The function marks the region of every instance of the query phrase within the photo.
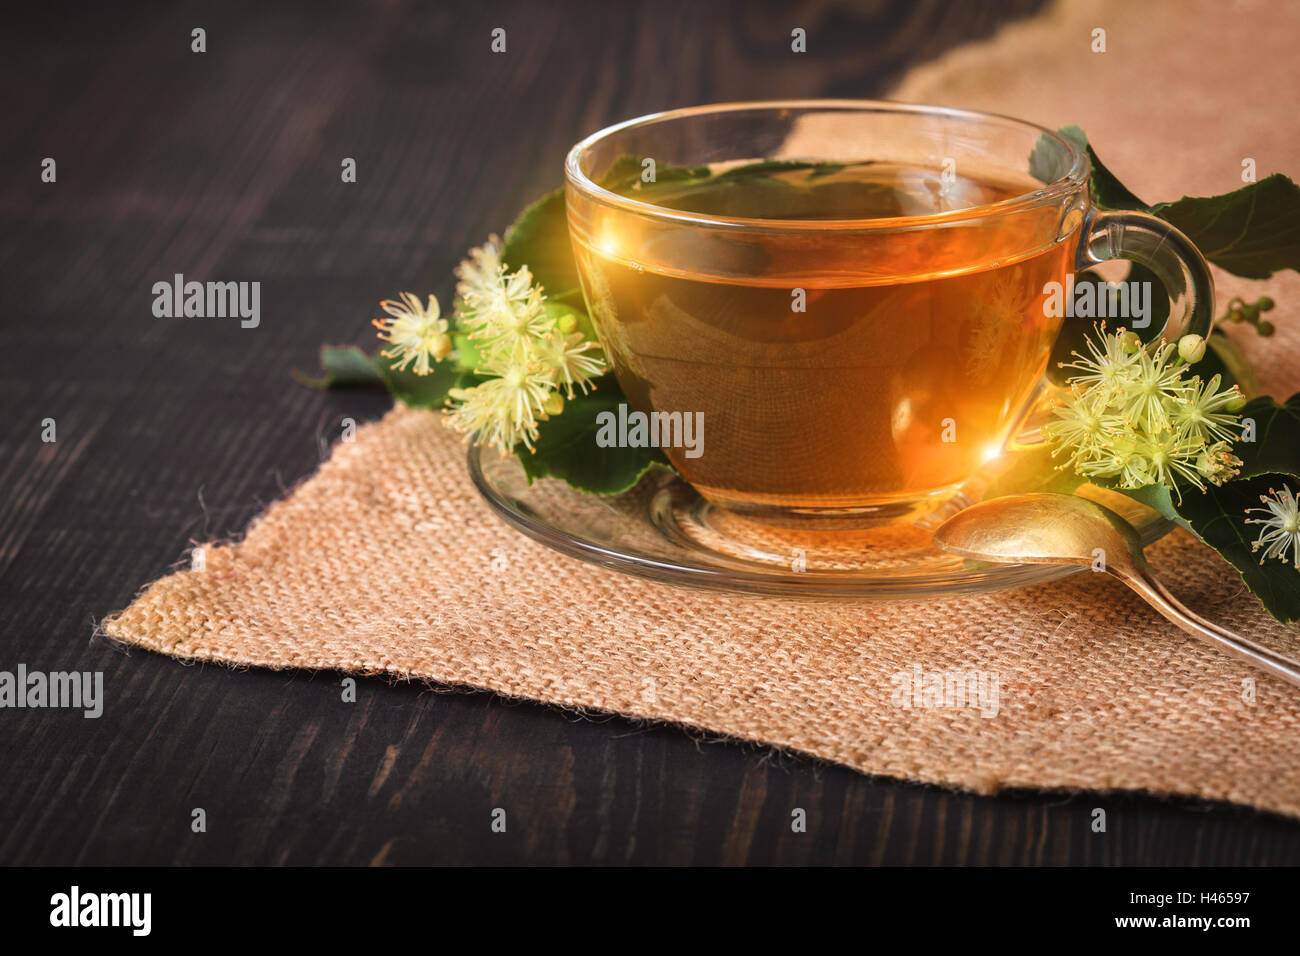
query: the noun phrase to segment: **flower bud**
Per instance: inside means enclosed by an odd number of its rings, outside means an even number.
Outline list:
[[[577,316],[572,312],[561,315],[557,320],[557,327],[560,332],[566,336],[578,330],[579,324]]]
[[[1275,306],[1275,301],[1270,297],[1264,296],[1257,301],[1256,305],[1259,310],[1263,312],[1271,311]]]
[[[1205,357],[1207,345],[1205,340],[1202,336],[1195,334],[1187,334],[1180,338],[1178,344],[1178,352],[1181,358],[1189,364],[1195,364]]]
[[[1273,335],[1275,331],[1275,327],[1272,322],[1266,320],[1262,320],[1257,323],[1256,328],[1259,335],[1263,337],[1268,337]]]
[[[542,407],[544,413],[549,416],[553,416],[561,414],[564,408],[565,403],[563,395],[560,392],[556,391],[550,394],[545,400]]]
[[[1232,398],[1227,401],[1224,407],[1226,411],[1233,413],[1239,412],[1246,404],[1246,399],[1238,387],[1234,386],[1233,390],[1234,392]]]
[[[445,333],[440,333],[433,337],[428,347],[428,351],[433,358],[440,361],[446,357],[452,351],[453,345],[450,335]]]
[[[1142,346],[1142,342],[1140,336],[1134,331],[1129,330],[1119,333],[1119,339],[1120,345],[1127,354],[1135,354]]]

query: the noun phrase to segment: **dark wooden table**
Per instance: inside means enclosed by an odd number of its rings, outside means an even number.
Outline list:
[[[378,418],[388,405],[379,394],[310,392],[289,380],[291,367],[312,368],[320,341],[372,341],[365,327],[378,299],[404,289],[450,295],[454,263],[529,200],[559,184],[562,156],[572,141],[612,121],[663,108],[728,99],[879,95],[902,70],[1038,6],[877,2],[849,6],[687,2],[558,4],[214,2],[30,6],[7,12],[0,59],[4,73],[0,270],[4,289],[0,533],[0,669],[103,670],[107,705],[97,721],[69,711],[0,709],[0,864],[200,863],[1280,863],[1300,860],[1300,824],[1239,808],[1129,796],[1015,794],[990,799],[864,777],[840,768],[613,719],[583,720],[543,707],[362,680],[356,704],[341,703],[337,675],[236,672],[123,649],[94,636],[95,622],[182,559],[191,544],[239,532],[259,509],[313,470],[342,417]],[[165,320],[152,315],[152,284],[175,275],[262,283],[262,325],[252,330],[230,320]],[[488,812],[510,807],[509,833],[490,833]],[[808,833],[790,833],[791,807],[808,810]],[[790,52],[790,29],[807,29],[808,53]],[[507,28],[507,53],[489,51],[491,29]],[[1093,807],[1108,809],[1108,833],[1090,831]],[[340,163],[356,159],[357,183],[341,183]],[[192,809],[207,811],[207,833],[191,832]],[[206,29],[206,53],[191,52],[193,28]],[[56,159],[56,183],[41,182],[43,158]],[[45,418],[56,420],[57,442],[41,442]]]

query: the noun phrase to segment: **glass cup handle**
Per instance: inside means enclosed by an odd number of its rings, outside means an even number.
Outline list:
[[[1145,266],[1162,282],[1170,300],[1170,309],[1164,327],[1151,334],[1146,333],[1149,317],[1143,325],[1131,319],[1122,323],[1125,327],[1141,333],[1144,341],[1163,336],[1172,341],[1191,333],[1208,336],[1212,327],[1214,307],[1213,279],[1203,255],[1181,231],[1155,216],[1135,211],[1099,211],[1094,208],[1089,210],[1083,224],[1076,259],[1076,270],[1080,271],[1110,260],[1127,259]]]

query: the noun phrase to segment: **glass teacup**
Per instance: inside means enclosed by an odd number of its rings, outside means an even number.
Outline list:
[[[628,403],[627,416],[662,448],[684,479],[715,504],[764,519],[849,515],[873,524],[929,510],[953,495],[1023,426],[1062,324],[1059,302],[1075,271],[1115,257],[1137,260],[1152,270],[1171,296],[1170,331],[1209,333],[1213,287],[1203,258],[1183,235],[1159,219],[1136,212],[1099,212],[1089,205],[1087,157],[1064,136],[1030,123],[989,114],[873,101],[790,101],[705,106],[645,116],[600,131],[573,147],[566,164],[569,230],[588,308]],[[1142,326],[1142,315],[1112,317],[1112,325]]]

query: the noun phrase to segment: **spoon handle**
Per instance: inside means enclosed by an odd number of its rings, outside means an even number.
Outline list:
[[[1117,575],[1162,615],[1185,631],[1235,657],[1253,664],[1294,685],[1300,686],[1300,662],[1272,650],[1209,621],[1187,608],[1151,573],[1144,569],[1140,572]]]

